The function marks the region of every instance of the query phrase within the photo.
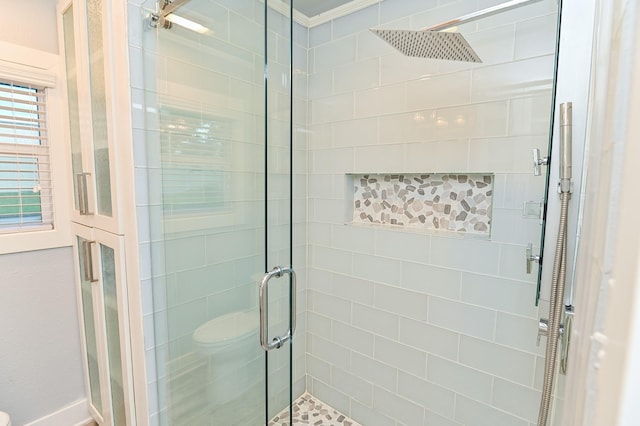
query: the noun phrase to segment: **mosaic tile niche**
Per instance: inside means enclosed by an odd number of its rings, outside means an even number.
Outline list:
[[[423,173],[419,174],[377,174],[353,175],[354,197],[353,224],[377,224],[410,228],[485,235],[490,235],[494,175],[490,174],[445,174]]]

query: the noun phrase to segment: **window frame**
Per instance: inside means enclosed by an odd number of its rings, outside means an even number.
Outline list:
[[[15,232],[0,232],[0,255],[4,254],[71,246],[69,206],[69,161],[66,154],[66,134],[64,126],[66,110],[64,106],[64,81],[60,76],[60,56],[52,53],[0,41],[0,80],[17,82],[43,87],[46,93],[47,111],[46,123],[48,134],[48,145],[51,180],[53,227],[16,228]]]

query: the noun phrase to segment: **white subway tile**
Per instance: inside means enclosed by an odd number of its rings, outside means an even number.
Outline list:
[[[427,380],[454,391],[459,394],[468,396],[480,401],[489,402],[491,397],[491,390],[493,378],[489,375],[463,365],[453,362],[431,355],[429,355],[427,369]]]
[[[378,361],[370,357],[354,352],[351,358],[351,373],[378,386],[393,392],[397,391],[398,371],[396,368]]]
[[[437,61],[429,61],[422,58],[410,57],[402,55],[396,52],[380,57],[380,83],[384,85],[403,82],[413,80],[417,80],[423,78],[427,78],[436,74],[437,70]]]
[[[510,209],[492,208],[491,227],[491,240],[497,242],[504,243],[525,245],[531,243],[536,244],[540,239],[540,233],[542,229],[539,218],[527,218],[523,217],[522,207],[518,210]]]
[[[498,268],[499,252],[500,245],[488,241],[465,238],[456,238],[432,237],[430,263],[436,266],[446,267],[454,269],[471,271],[486,274],[495,274]]]
[[[460,426],[460,423],[458,423],[453,420],[446,418],[434,413],[429,410],[426,410],[425,425],[434,426]]]
[[[516,59],[526,58],[543,55],[555,55],[557,27],[557,18],[556,13],[516,23],[515,44],[515,55]]]
[[[424,418],[424,408],[397,395],[389,392],[381,388],[374,387],[373,406],[382,413],[396,420],[408,425],[416,425],[423,424]]]
[[[514,99],[510,100],[509,105],[509,134],[514,136],[519,135],[542,135],[547,136],[550,129],[550,121],[552,102],[552,93],[550,91],[536,96]],[[541,156],[545,156],[543,151]]]
[[[321,314],[329,318],[345,322],[350,322],[351,316],[351,302],[334,296],[318,292],[312,291],[313,301],[311,308],[314,312]]]
[[[475,426],[527,426],[528,422],[484,404],[462,396],[457,396],[456,401],[456,407],[455,420],[464,424],[472,424]]]
[[[375,145],[378,143],[378,117],[339,122],[333,124],[333,134],[332,141],[334,147],[349,147]]]
[[[331,365],[324,361],[319,359],[311,354],[307,353],[306,358],[308,373],[310,375],[317,379],[322,381],[326,383],[329,383],[331,379]]]
[[[435,173],[464,172],[468,170],[469,142],[466,140],[447,140],[443,141],[438,141],[406,144],[405,151],[405,171],[415,173],[428,172]],[[485,169],[484,172],[491,169]]]
[[[313,48],[323,43],[325,43],[331,40],[332,26],[332,22],[327,22],[320,25],[315,26],[309,29],[309,48]]]
[[[427,353],[416,349],[376,335],[375,340],[375,345],[374,358],[386,364],[408,372],[419,377],[425,377],[427,362]]]
[[[412,16],[412,28],[416,29],[435,25],[450,20],[455,17],[463,15],[477,10],[477,2],[474,0],[457,0],[457,1],[439,5],[439,7],[435,8],[434,1],[427,3],[431,8],[422,11],[416,10]]]
[[[329,42],[318,46],[313,49],[314,55],[314,66],[313,71],[317,72],[329,70],[339,65],[354,62],[356,59],[356,36],[354,35]]]
[[[526,419],[532,422],[536,422],[538,418],[541,392],[528,387],[522,386],[496,378],[494,383],[492,405],[498,408],[522,418]]]
[[[357,34],[357,60],[361,60],[378,57],[385,54],[389,54],[394,52],[399,55],[399,53],[391,46],[378,37],[370,31],[363,31]]]
[[[354,165],[354,150],[351,148],[342,148],[344,149],[322,150],[316,150],[310,151],[310,172],[315,173],[339,173],[352,172]]]
[[[349,413],[350,397],[334,387],[317,380],[313,380],[313,388],[311,392],[314,396],[338,411],[344,413]]]
[[[332,138],[331,134],[332,130],[332,123],[325,123],[323,124],[313,124],[308,126],[309,132],[309,153],[322,149],[331,148]],[[309,162],[308,166],[310,170],[308,171],[313,172],[313,163],[309,157]]]
[[[499,207],[517,209],[523,208],[523,203],[527,201],[534,201],[541,202],[544,196],[545,180],[530,173],[526,173],[514,174],[514,173],[503,175],[505,177],[504,196],[503,205],[495,206]],[[546,156],[546,149],[541,152],[542,157]]]
[[[347,207],[343,200],[319,200],[315,203],[314,210],[314,215],[317,220],[323,221],[335,224],[342,224],[351,219],[352,216],[351,211],[347,211]]]
[[[481,58],[483,66],[491,65],[513,60],[515,30],[514,25],[507,25],[466,34],[465,36],[472,47]]]
[[[373,305],[374,284],[368,280],[362,280],[348,275],[338,274],[333,274],[331,283],[332,289],[332,294],[338,297],[366,305]]]
[[[435,297],[430,297],[429,304],[428,322],[435,325],[462,333],[487,339],[492,339],[494,334],[495,321],[496,315],[495,311]]]
[[[529,353],[540,355],[544,355],[545,351],[545,345],[536,346],[536,342],[538,330],[538,319],[523,317],[500,312],[497,314],[496,333],[495,341],[501,344],[525,351]]]
[[[465,106],[460,106],[437,109],[434,129],[433,134],[435,138],[439,140],[454,139],[506,136],[507,132],[507,119],[508,115],[507,110],[508,105],[506,101],[488,102]]]
[[[332,235],[333,247],[340,249],[362,253],[373,254],[374,248],[375,233],[373,229],[369,228],[341,224],[341,225],[332,225]]]
[[[408,110],[419,110],[433,108],[439,108],[456,105],[460,105],[468,103],[470,99],[471,79],[471,73],[467,71],[449,74],[433,76],[407,82],[407,99],[406,106]]]
[[[352,309],[353,309],[352,318],[352,324],[355,326],[374,333],[375,334],[385,336],[392,339],[398,339],[399,318],[398,316],[390,313],[384,312],[378,309],[356,303],[354,303]]]
[[[373,385],[367,382],[360,377],[338,368],[334,368],[332,371],[332,380],[331,384],[336,388],[353,399],[367,405],[371,405],[373,396]]]
[[[353,118],[354,104],[353,93],[347,93],[321,98],[317,98],[310,101],[311,107],[311,114],[312,124],[344,120],[348,120]]]
[[[354,171],[358,173],[392,173],[403,169],[403,164],[405,156],[405,145],[387,145],[385,146],[377,146],[355,147],[355,167]]]
[[[355,100],[355,116],[359,118],[376,116],[388,114],[400,113],[405,111],[405,87],[404,83],[395,84],[356,91]]]
[[[384,285],[376,284],[374,288],[375,292],[375,307],[383,310],[416,320],[425,321],[427,317],[428,298],[426,294],[410,291],[395,287]]]
[[[394,20],[435,8],[437,5],[437,0],[428,0],[417,2],[413,0],[387,0],[380,3],[380,8],[381,22],[386,22]]]
[[[414,121],[414,114],[410,113],[396,114],[386,115],[378,117],[379,122],[378,131],[379,144],[391,144],[404,143],[408,141],[409,129]],[[425,136],[420,136],[421,138],[425,138]]]
[[[436,267],[419,263],[403,262],[402,267],[402,278],[401,287],[425,293],[431,295],[439,296],[451,299],[459,299],[460,295],[461,272],[456,270]]]
[[[430,237],[425,234],[403,232],[399,230],[386,230],[378,229],[375,233],[375,255],[415,262],[425,262],[429,259]]]
[[[375,4],[360,10],[355,13],[351,13],[333,20],[333,39],[336,39],[347,36],[378,25],[379,13],[379,4]]]
[[[323,315],[317,313],[311,310],[307,311],[307,327],[306,331],[315,335],[322,337],[326,339],[331,339],[331,319]],[[308,292],[311,296],[313,298],[316,293],[312,291]]]
[[[535,306],[535,284],[476,274],[463,273],[462,280],[462,285],[461,300],[476,305],[529,317],[535,317],[537,310]]]
[[[371,407],[360,404],[356,401],[351,401],[351,417],[355,419],[356,418],[363,424],[370,426],[397,426],[396,421],[380,413]]]
[[[308,78],[308,99],[313,101],[313,100],[325,98],[331,96],[333,92],[333,76],[331,71],[324,71],[310,74]],[[259,105],[263,108],[265,106]]]
[[[344,369],[348,369],[350,364],[350,351],[341,345],[338,345],[331,341],[311,334],[310,339],[313,350],[313,355],[319,359],[333,366]],[[319,394],[317,397],[322,398]]]
[[[422,322],[406,318],[400,318],[399,342],[422,350],[436,355],[454,360],[458,359],[458,343],[459,335],[454,332]]]
[[[535,355],[530,354],[493,343],[465,336],[461,336],[460,341],[460,349],[459,358],[460,362],[495,376],[519,383],[524,384],[531,384],[534,371]]]
[[[468,170],[471,172],[485,172],[489,169],[495,173],[531,173],[532,167],[532,149],[536,148],[540,149],[542,153],[546,152],[546,145],[548,141],[546,136],[520,136],[518,137],[500,137],[485,139],[471,139],[469,146],[469,163]]]
[[[332,340],[341,345],[368,356],[373,356],[374,340],[374,335],[371,333],[351,326],[339,321],[332,321]]]
[[[540,57],[501,64],[473,70],[471,86],[471,101],[480,101],[537,95],[547,93],[552,87],[554,63],[554,55],[548,55]]]
[[[353,275],[359,278],[370,280],[374,282],[392,285],[399,285],[401,278],[401,262],[397,260],[357,253],[353,253]]]
[[[420,405],[429,410],[449,418],[453,418],[454,412],[454,404],[455,396],[454,392],[422,379],[399,371],[398,388],[398,394]]]

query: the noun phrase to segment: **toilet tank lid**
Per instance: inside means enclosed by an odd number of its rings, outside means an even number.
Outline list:
[[[10,416],[5,412],[0,411],[0,426],[6,426],[10,424]]]
[[[196,329],[192,336],[195,342],[202,343],[218,343],[234,339],[246,335],[258,329],[258,312],[254,310],[249,311],[242,311],[234,312],[217,317],[205,323]]]

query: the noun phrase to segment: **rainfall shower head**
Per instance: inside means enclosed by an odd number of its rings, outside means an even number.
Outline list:
[[[470,62],[483,62],[461,33],[441,31],[442,30],[473,21],[542,0],[511,0],[437,25],[420,30],[370,29],[376,35],[407,56]]]
[[[408,30],[371,29],[372,32],[407,56],[439,59],[469,62],[482,62],[480,58],[472,48],[462,34],[453,32],[446,32],[427,30],[420,30],[416,31]]]

